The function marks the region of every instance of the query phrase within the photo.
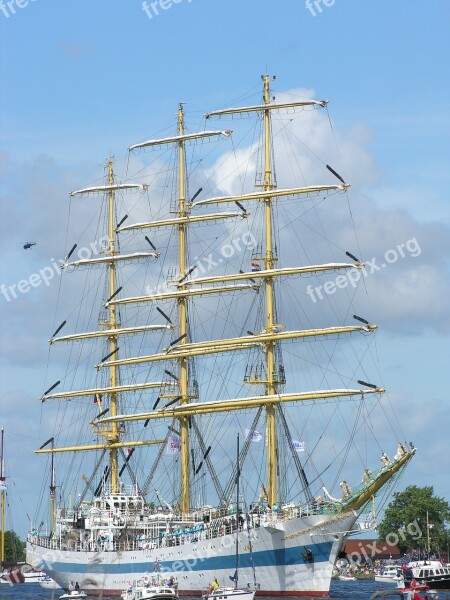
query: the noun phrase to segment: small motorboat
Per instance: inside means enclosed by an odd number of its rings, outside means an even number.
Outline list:
[[[344,581],[356,581],[356,577],[349,575],[340,575],[338,576],[339,580]]]
[[[395,565],[388,565],[375,572],[375,581],[383,583],[397,583],[403,580],[403,570],[401,565],[393,564]]]
[[[121,595],[122,600],[161,600],[174,598],[178,598],[178,593],[177,584],[173,578],[171,578],[166,582],[161,579],[159,580],[150,582],[148,578],[143,579],[145,580],[138,580],[126,590]]]
[[[83,591],[75,590],[67,592],[59,597],[59,600],[80,600],[86,598],[87,598],[87,594]]]

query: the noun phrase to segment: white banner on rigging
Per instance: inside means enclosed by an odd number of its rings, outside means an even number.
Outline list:
[[[304,452],[305,450],[305,443],[304,441],[292,440],[293,447],[296,452]]]
[[[245,431],[245,436],[247,440],[248,438],[251,442],[255,442],[257,443],[261,442],[263,437],[261,433],[259,431],[255,430],[250,430],[246,428]]]
[[[168,437],[166,449],[166,454],[175,454],[180,452],[180,437],[174,434],[172,434]]]

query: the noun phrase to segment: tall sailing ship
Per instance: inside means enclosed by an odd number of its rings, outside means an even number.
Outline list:
[[[230,129],[189,130],[180,103],[174,135],[131,145],[130,153],[152,149],[152,160],[140,173],[117,180],[112,159],[107,164],[106,181],[70,193],[72,215],[84,196],[90,196],[87,211],[100,196],[98,235],[104,232],[98,255],[73,258],[77,245],[69,241],[63,276],[76,307],[70,311],[62,300],[57,310],[68,314],[49,340],[58,360],[68,359],[62,392],[57,381],[40,397],[54,424],[53,436],[36,452],[50,455],[50,520],[28,534],[27,562],[43,569],[65,589],[74,581],[89,594],[117,596],[137,578],[175,575],[180,595],[200,594],[215,577],[224,585],[234,573],[236,544],[239,552],[239,587],[257,589],[257,595],[328,596],[333,567],[347,538],[367,516],[377,494],[388,491],[416,450],[404,441],[391,461],[383,451],[381,468],[373,469],[373,452],[359,445],[365,432],[379,453],[372,421],[378,422],[384,389],[372,382],[366,362],[377,327],[357,314],[351,323],[352,295],[347,294],[343,310],[332,293],[311,301],[305,284],[343,275],[356,281],[365,264],[349,251],[343,263],[314,261],[314,246],[306,247],[315,232],[318,254],[336,249],[323,222],[314,230],[311,219],[330,218],[350,187],[332,167],[323,163],[323,173],[332,183],[298,186],[302,170],[296,159],[298,117],[327,107],[327,101],[287,98],[277,102],[271,95],[271,77],[264,75],[262,102],[207,113],[207,123],[220,120],[246,126],[243,149],[236,146]],[[291,164],[293,187],[277,187],[275,153],[283,154],[282,176]],[[245,439],[238,462],[233,453],[237,432]],[[241,472],[241,499],[234,497],[237,473]],[[233,147],[225,159],[218,149],[223,143]],[[77,332],[61,335],[67,320]],[[205,167],[204,156],[212,156],[215,167]],[[294,138],[284,141],[291,128]]]

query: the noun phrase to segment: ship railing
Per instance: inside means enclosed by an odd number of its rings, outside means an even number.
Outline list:
[[[276,518],[278,521],[310,516],[315,515],[325,515],[336,514],[339,510],[340,506],[338,502],[321,500],[317,501],[314,501],[310,503],[300,505],[296,505],[282,511],[278,512]]]
[[[58,537],[41,536],[29,534],[27,538],[28,542],[34,545],[52,550],[68,550],[78,552],[120,551],[130,550],[131,551],[142,549],[142,543],[134,538],[119,542],[105,540],[101,541],[92,539],[82,541],[78,540],[73,540],[64,536]],[[154,542],[150,542],[148,547],[150,549],[159,547]]]

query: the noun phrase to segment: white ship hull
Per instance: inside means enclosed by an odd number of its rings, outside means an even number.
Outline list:
[[[164,548],[127,550],[87,551],[69,550],[45,547],[40,538],[30,537],[27,546],[27,560],[32,564],[44,568],[47,573],[64,588],[68,587],[70,581],[78,581],[80,588],[92,595],[102,595],[119,596],[131,581],[146,574],[151,575],[158,572],[172,573],[177,577],[179,595],[200,594],[216,576],[222,585],[226,585],[235,568],[235,533],[225,536]],[[252,553],[250,554],[247,530],[239,532],[240,561],[239,570],[239,587],[254,586],[250,555],[255,566],[257,595],[278,596],[328,596],[333,566],[346,538],[346,533],[352,528],[357,517],[355,512],[343,515],[314,515],[265,524],[252,531]]]

